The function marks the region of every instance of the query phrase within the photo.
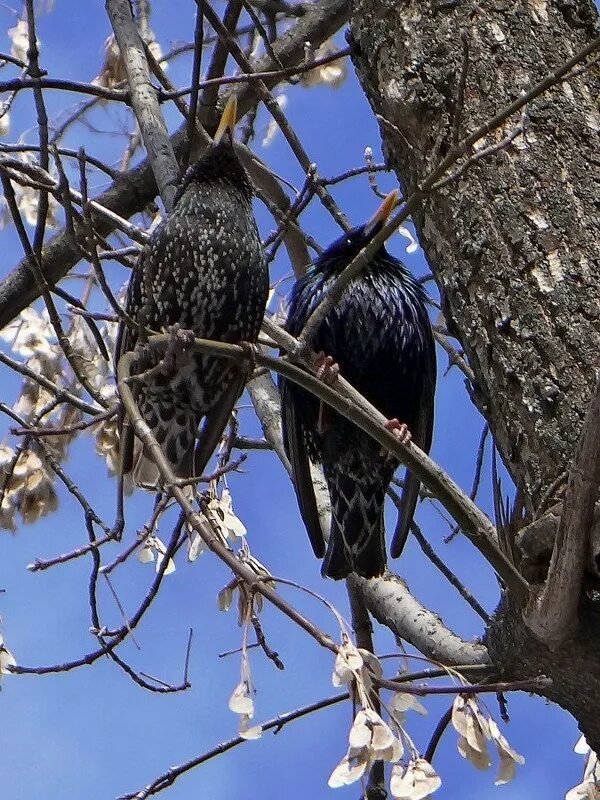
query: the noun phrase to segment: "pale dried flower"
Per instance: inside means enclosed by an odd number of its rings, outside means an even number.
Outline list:
[[[339,788],[353,783],[360,779],[370,765],[367,748],[360,748],[354,752],[351,748],[333,771],[328,781],[328,785],[332,788]]]
[[[156,39],[154,31],[149,30],[146,37],[149,51],[159,64],[163,71],[167,71],[169,66],[168,62],[162,60],[163,54],[160,44]]]
[[[403,746],[394,734],[389,726],[374,709],[366,708],[358,711],[349,734],[349,743],[351,748],[366,747],[374,760],[381,760],[395,762],[403,756]]]
[[[491,735],[488,722],[480,710],[475,698],[458,694],[453,702],[452,717],[452,724],[459,734],[466,739],[471,747],[479,752],[483,752],[487,748],[486,741],[490,739]]]
[[[255,740],[261,738],[262,734],[262,725],[251,725],[251,718],[245,714],[241,714],[239,722],[239,735],[246,740]]]
[[[596,753],[592,751],[587,742],[586,738],[582,735],[575,745],[574,750],[577,754],[586,756],[586,763],[582,782],[569,790],[565,796],[565,800],[600,800],[600,776],[598,768],[598,759]]]
[[[228,704],[229,709],[234,713],[247,715],[248,717],[252,718],[254,714],[254,703],[250,693],[250,689],[247,681],[242,680],[235,688],[229,699]]]
[[[6,228],[10,223],[12,219],[10,209],[7,202],[6,198],[3,194],[0,198],[0,229]]]
[[[54,512],[58,507],[58,498],[48,475],[46,479],[38,485],[35,491],[29,491],[20,495],[19,500],[19,511],[23,519],[26,524],[31,524],[50,513]]]
[[[7,493],[9,498],[18,509],[23,521],[27,524],[31,524],[49,513],[55,511],[58,505],[58,499],[53,484],[52,478],[45,465],[36,453],[31,450],[24,450],[16,463],[8,485]]]
[[[23,62],[27,62],[27,52],[29,45],[28,28],[26,20],[20,19],[15,26],[9,29],[7,33],[11,41],[11,55]],[[39,39],[38,41],[38,49],[39,47]]]
[[[94,425],[96,452],[105,459],[108,469],[110,475],[116,475],[119,465],[119,446],[118,423],[116,414],[108,419],[103,420]]]
[[[347,77],[347,60],[345,57],[316,67],[300,75],[300,83],[307,88],[319,85],[325,85],[335,89],[339,88],[345,81]],[[315,51],[312,50],[309,42],[305,43],[305,61],[309,63],[313,61],[326,57],[337,52],[338,48],[333,39],[328,39]]]
[[[262,727],[259,725],[252,725],[251,721],[254,715],[254,703],[251,694],[250,677],[241,680],[234,690],[228,701],[228,706],[231,711],[239,715],[239,734],[242,738],[250,740],[260,738],[262,734]],[[247,657],[245,651],[242,658],[242,673],[249,672],[249,666]]]
[[[11,121],[10,116],[10,111],[7,109],[6,104],[0,104],[0,136],[6,136],[9,134]]]
[[[234,541],[246,535],[246,528],[233,511],[233,504],[231,494],[226,487],[222,493],[220,498],[216,497],[211,498],[207,505],[207,510],[208,516],[221,533],[225,542]]]
[[[142,563],[149,563],[156,562],[156,573],[160,570],[161,566],[166,554],[166,547],[162,541],[158,536],[154,535],[147,538],[144,544],[138,554],[138,560]],[[163,574],[165,576],[173,573],[176,569],[173,559],[169,558],[168,562]]]
[[[409,255],[415,252],[419,249],[419,244],[408,227],[404,225],[400,225],[397,229],[398,233],[408,240],[409,243],[406,247],[406,251]]]
[[[106,88],[112,88],[126,79],[126,73],[124,64],[120,56],[120,52],[113,33],[107,37],[104,43],[104,61],[99,75],[93,79],[92,84]]]
[[[428,711],[420,702],[416,696],[407,692],[398,691],[393,694],[389,706],[396,722],[401,723],[404,719],[407,711],[412,710],[422,715],[427,715]]]
[[[422,758],[411,759],[405,771],[401,765],[397,765],[393,768],[390,784],[390,790],[393,797],[397,800],[423,800],[441,787],[441,780],[430,763]]]
[[[37,223],[37,219],[40,195],[40,191],[32,186],[26,185],[17,185],[15,188],[15,197],[16,203],[24,218],[28,225],[34,227]],[[46,228],[53,229],[59,227],[58,211],[59,205],[53,195],[48,193],[48,205],[46,215]]]
[[[42,437],[44,446],[59,462],[63,462],[66,458],[69,446],[77,435],[77,431],[72,431],[58,435]],[[59,428],[67,428],[79,424],[83,419],[83,415],[81,410],[70,404],[64,404],[55,424]]]
[[[222,589],[219,591],[217,601],[219,610],[227,612],[232,604],[234,596],[234,591],[236,587],[237,581],[235,581],[228,584]]]
[[[111,33],[104,42],[104,60],[99,74],[92,80],[92,84],[106,88],[113,88],[125,81],[127,77],[125,67],[120,55],[119,47],[114,36]],[[168,68],[168,62],[161,61],[163,55],[160,45],[156,40],[155,35],[152,31],[148,31],[145,37],[150,52],[159,63],[164,71]]]
[[[496,785],[503,785],[513,779],[515,774],[517,764],[522,765],[525,763],[525,758],[514,750],[500,731],[494,719],[489,719],[489,728],[491,736],[496,746],[500,761],[498,775],[495,782]]]
[[[11,674],[11,668],[16,666],[16,660],[12,654],[5,645],[3,636],[0,633],[0,676],[4,675]]]
[[[0,529],[7,530],[14,532],[16,531],[16,525],[15,518],[16,508],[13,501],[13,498],[4,493],[0,507]]]
[[[78,370],[92,385],[99,377],[104,378],[102,366],[106,363],[91,332],[89,327],[80,315],[73,315],[68,337]]]
[[[379,760],[395,763],[402,757],[404,750],[401,742],[380,715],[371,708],[362,708],[357,713],[349,733],[349,746],[346,754],[332,772],[328,782],[330,787],[335,788],[350,784],[360,779],[365,772],[374,762]]]
[[[335,659],[334,670],[332,677],[332,682],[335,687],[349,684],[356,678],[357,674],[364,666],[364,661],[362,655],[353,643],[346,637],[339,649]]]
[[[465,737],[459,737],[457,741],[457,749],[461,756],[466,759],[476,768],[480,770],[487,770],[491,765],[491,759],[487,749],[480,751],[474,748],[473,749]]]
[[[276,136],[279,131],[279,126],[276,120],[272,117],[268,124],[266,132],[261,142],[261,146],[266,148],[271,145]],[[284,109],[287,107],[288,101],[287,95],[282,93],[275,98],[276,102],[280,109]]]
[[[5,444],[0,444],[0,477],[2,477],[2,472],[11,462],[15,454],[15,449]]]
[[[27,358],[37,355],[45,355],[49,357],[56,355],[52,344],[57,340],[46,310],[40,314],[33,307],[27,307],[17,317],[0,331],[0,337],[11,344],[12,350],[17,354]]]

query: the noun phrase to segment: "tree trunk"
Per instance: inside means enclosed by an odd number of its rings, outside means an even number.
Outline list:
[[[600,260],[598,255],[600,162],[598,151],[600,81],[597,67],[547,92],[529,105],[526,134],[502,151],[479,161],[457,181],[432,194],[413,215],[420,240],[440,287],[447,324],[463,345],[475,374],[474,401],[489,421],[500,451],[517,485],[531,498],[534,507],[546,488],[570,463],[591,391],[600,348]],[[458,2],[378,0],[355,0],[352,21],[356,69],[375,112],[383,118],[382,125],[386,156],[409,194],[451,148],[466,41],[468,65],[458,136],[464,137],[573,55],[593,38],[596,15],[592,2],[555,0]],[[519,123],[520,113],[476,145],[475,151],[504,139]]]
[[[598,255],[600,163],[598,155],[600,76],[597,65],[545,93],[526,108],[475,145],[471,155],[502,141],[523,121],[526,132],[494,154],[482,158],[460,176],[426,198],[413,215],[421,243],[437,280],[449,329],[460,340],[474,372],[473,400],[488,420],[507,467],[534,509],[555,479],[570,466],[595,379],[600,343],[600,260]],[[416,190],[454,145],[589,43],[596,34],[596,9],[588,0],[484,0],[480,2],[427,0],[354,0],[352,23],[355,67],[371,105],[380,118],[386,156],[408,194]],[[592,594],[583,597],[579,628],[567,646],[553,653],[535,639],[522,622],[522,611],[505,596],[485,637],[491,658],[508,679],[544,673],[554,680],[546,695],[576,716],[592,747],[600,753],[600,632],[598,603]],[[464,88],[464,104],[457,102]]]

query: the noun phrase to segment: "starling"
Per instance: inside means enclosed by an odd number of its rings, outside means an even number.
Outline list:
[[[407,426],[416,444],[427,452],[431,447],[436,376],[435,346],[428,314],[426,293],[404,265],[381,247],[361,273],[350,282],[337,305],[329,312],[315,334],[312,347],[328,357],[322,361],[326,367],[335,361],[342,375],[389,420],[388,427],[406,435]],[[281,380],[283,433],[286,450],[292,466],[299,507],[316,557],[324,557],[321,574],[338,580],[354,572],[366,578],[381,575],[386,567],[385,531],[383,517],[385,492],[400,461],[383,451],[378,442],[310,394],[287,380]],[[349,231],[326,249],[291,290],[286,330],[297,337],[310,315],[327,294],[339,274],[382,227],[397,202],[397,192],[390,193],[370,221]],[[413,518],[420,482],[407,470],[402,496],[401,515],[391,546],[392,557],[400,555]],[[316,505],[309,462],[322,466],[331,499],[331,528],[326,549]]]
[[[128,287],[126,311],[133,320],[151,330],[190,330],[198,337],[232,343],[256,341],[262,320],[268,295],[268,272],[252,210],[253,190],[248,176],[232,146],[237,103],[233,97],[226,105],[212,144],[184,175],[176,193],[172,213],[154,232],[141,254]],[[203,469],[219,439],[234,404],[243,389],[246,373],[232,361],[202,354],[183,354],[171,370],[154,371],[147,380],[134,383],[139,411],[154,434],[178,479],[190,478]],[[121,474],[132,473],[136,484],[156,491],[160,484],[158,470],[127,422],[121,419]],[[142,347],[136,330],[122,322],[117,340],[116,359],[134,349],[137,356],[133,370],[137,375],[157,365],[161,356]]]

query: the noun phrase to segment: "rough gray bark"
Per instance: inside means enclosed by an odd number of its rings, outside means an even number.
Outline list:
[[[600,278],[598,200],[600,164],[598,157],[599,116],[596,104],[600,82],[594,69],[556,87],[529,106],[527,133],[506,150],[480,161],[458,181],[431,195],[414,216],[421,242],[441,288],[448,323],[461,340],[477,379],[473,398],[487,419],[516,483],[530,495],[534,504],[544,490],[570,463],[592,386],[600,343]],[[395,0],[355,0],[351,26],[357,49],[354,62],[374,111],[390,123],[382,123],[386,154],[408,192],[416,188],[433,165],[450,150],[463,60],[463,35],[468,43],[469,61],[459,135],[463,137],[580,49],[593,37],[596,14],[592,1],[459,2],[452,6],[435,1],[399,3]],[[504,129],[488,136],[481,146],[497,143],[517,125],[519,118],[509,120]]]
[[[429,195],[413,215],[420,239],[440,288],[448,326],[461,341],[475,375],[473,399],[489,422],[507,466],[534,509],[555,478],[570,467],[595,379],[600,341],[600,279],[598,193],[600,166],[598,152],[600,75],[596,67],[556,87],[528,105],[526,134],[501,151],[478,161],[456,181]],[[354,0],[351,24],[355,50],[353,59],[365,92],[381,122],[384,150],[407,193],[413,192],[453,145],[586,45],[596,34],[597,13],[591,0],[532,0],[441,3],[437,0]],[[581,601],[578,623],[567,646],[553,653],[538,642],[522,622],[523,610],[505,596],[485,637],[491,658],[509,680],[547,674],[554,683],[544,694],[573,713],[594,749],[600,752],[600,627],[597,595],[588,590]],[[521,122],[518,116],[476,146],[475,151],[503,140]],[[457,122],[457,105],[465,61],[465,41],[468,53],[463,105]]]

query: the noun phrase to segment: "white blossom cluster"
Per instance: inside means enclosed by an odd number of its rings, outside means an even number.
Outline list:
[[[333,788],[344,786],[363,778],[377,760],[391,763],[390,795],[397,800],[424,800],[438,789],[442,782],[432,765],[419,754],[404,727],[406,712],[410,710],[426,715],[426,710],[413,693],[396,691],[385,706],[389,716],[389,724],[373,706],[373,691],[383,673],[379,659],[370,652],[356,647],[345,636],[335,661],[333,685],[352,685],[359,707],[349,733],[349,744],[347,752],[330,776],[329,785]],[[459,734],[458,747],[459,753],[479,769],[487,769],[492,763],[486,746],[489,740],[495,744],[500,762],[496,785],[507,783],[514,777],[516,765],[525,763],[523,757],[512,749],[493,719],[484,713],[476,697],[457,694],[452,708],[452,725]]]
[[[77,432],[73,427],[83,420],[82,410],[67,402],[58,402],[57,393],[66,390],[75,395],[81,394],[81,388],[74,376],[69,382],[66,361],[46,311],[40,313],[33,308],[28,308],[0,332],[0,336],[10,347],[13,356],[19,357],[29,374],[24,375],[19,395],[12,408],[26,424],[66,430],[58,435],[31,437],[21,449],[5,443],[0,445],[0,485],[3,489],[0,504],[0,528],[14,531],[16,527],[15,516],[18,511],[23,522],[28,525],[57,509],[58,501],[54,485],[55,476],[44,454],[60,463],[66,459],[68,448]],[[116,403],[115,386],[110,378],[112,367],[103,357],[88,327],[80,316],[72,315],[67,335],[80,370],[107,401]],[[101,422],[94,426],[97,450],[105,457],[110,469],[116,468],[117,439],[116,418],[114,414],[110,419]],[[108,325],[102,335],[109,349],[115,333]],[[50,382],[51,386],[45,387],[42,379]]]
[[[386,722],[373,706],[372,692],[383,672],[379,659],[366,650],[355,647],[346,635],[336,657],[332,682],[334,686],[353,685],[360,706],[350,730],[348,750],[329,778],[329,787],[336,788],[350,784],[364,777],[375,761],[384,761],[393,764],[390,782],[390,794],[397,800],[421,800],[436,791],[441,784],[441,780],[431,765],[420,757],[402,725],[406,711],[411,709],[421,713],[427,712],[413,695],[399,691],[392,696],[389,706],[390,724]],[[402,762],[406,750],[411,754]]]
[[[112,34],[104,41],[104,61],[100,73],[93,79],[92,84],[106,88],[114,88],[126,80],[126,72],[124,64],[120,56],[119,47],[113,34]],[[160,65],[163,70],[168,69],[168,62],[161,61],[163,54],[160,46],[153,32],[149,31],[145,37],[149,50],[152,55]]]

